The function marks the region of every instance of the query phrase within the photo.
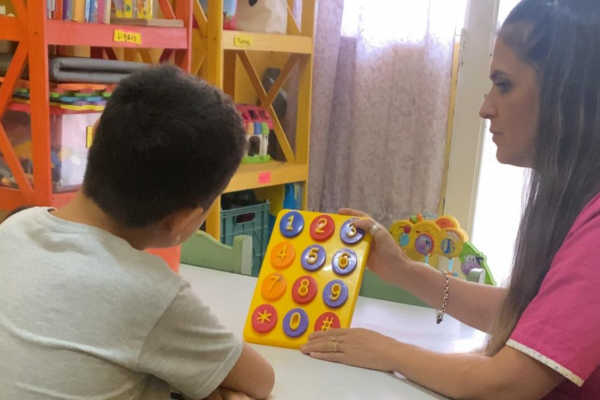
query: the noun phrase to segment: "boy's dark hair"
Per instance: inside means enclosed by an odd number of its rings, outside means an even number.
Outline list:
[[[123,80],[113,93],[100,119],[90,151],[83,186],[84,194],[91,199],[114,220],[128,227],[144,227],[156,222],[177,211],[199,207],[208,208],[219,193],[223,191],[240,164],[246,144],[246,140],[241,118],[231,101],[219,90],[173,66],[163,65],[138,72]]]

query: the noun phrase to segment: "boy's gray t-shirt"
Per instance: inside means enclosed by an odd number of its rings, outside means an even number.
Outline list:
[[[125,241],[103,230],[85,225],[72,223],[53,216],[47,208],[33,208],[16,214],[0,225],[0,398],[37,400],[46,399],[125,399],[164,400],[170,398],[170,386],[192,398],[204,398],[222,382],[241,355],[242,343],[221,326],[209,309],[193,294],[188,283],[171,270],[161,259],[134,249]]]

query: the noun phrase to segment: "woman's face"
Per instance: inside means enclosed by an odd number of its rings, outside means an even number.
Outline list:
[[[497,158],[499,162],[516,166],[532,168],[533,164],[534,142],[539,114],[539,87],[534,69],[520,60],[515,52],[510,48],[499,38],[496,43],[493,55],[490,78],[493,85],[480,110],[480,117],[490,120],[490,130],[493,135],[493,140],[497,147]]]

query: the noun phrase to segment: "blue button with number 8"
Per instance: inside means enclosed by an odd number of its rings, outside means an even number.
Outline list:
[[[294,238],[298,236],[302,232],[304,228],[304,218],[300,213],[295,211],[291,211],[284,215],[280,221],[280,231],[283,236],[287,238]]]

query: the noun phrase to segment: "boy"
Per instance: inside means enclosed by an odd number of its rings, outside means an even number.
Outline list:
[[[124,80],[114,92],[97,126],[81,193],[63,209],[31,208],[10,217],[0,227],[0,397],[8,399],[121,399],[164,400],[169,398],[171,387],[193,399],[220,398],[217,388],[222,387],[256,398],[267,398],[274,384],[273,369],[263,358],[224,329],[191,290],[189,285],[157,258],[141,251],[146,248],[169,247],[183,242],[201,226],[214,199],[224,190],[240,163],[246,141],[240,118],[232,103],[217,90],[171,66],[160,66],[137,73]]]

